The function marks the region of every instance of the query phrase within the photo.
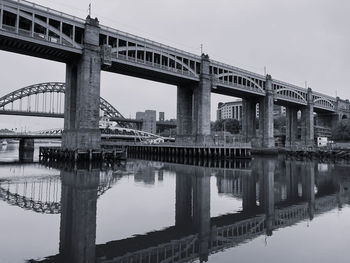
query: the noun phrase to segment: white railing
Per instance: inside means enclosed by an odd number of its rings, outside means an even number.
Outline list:
[[[194,59],[199,60],[196,62],[200,62],[201,58],[201,56],[182,50],[154,41],[150,40],[146,38],[140,37],[136,35],[121,31],[107,26],[101,25],[100,24],[100,28],[108,33],[109,32],[122,36],[123,36],[132,40],[136,40],[140,42],[140,44],[143,43],[143,45],[148,44],[153,45],[151,46],[157,47],[171,51],[181,56],[186,55]]]
[[[3,0],[4,2],[15,3],[21,4],[21,5],[35,9],[54,15],[60,17],[77,22],[84,24],[85,24],[85,20],[72,15],[49,8],[35,3],[24,0]]]
[[[232,70],[241,73],[247,74],[258,79],[265,81],[266,79],[266,77],[257,73],[252,72],[247,70],[230,65],[218,61],[212,60],[210,60],[210,64],[211,66],[224,67],[229,70]]]

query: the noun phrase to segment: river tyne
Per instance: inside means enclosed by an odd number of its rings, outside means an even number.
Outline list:
[[[18,145],[10,144],[0,148],[0,263],[45,262],[238,262],[349,262],[350,254],[350,165],[311,161],[290,160],[282,156],[274,158],[255,157],[251,160],[242,160],[213,167],[207,163],[192,165],[136,159],[131,159],[115,164],[81,167],[64,164],[40,164],[36,161],[24,165],[17,161]]]

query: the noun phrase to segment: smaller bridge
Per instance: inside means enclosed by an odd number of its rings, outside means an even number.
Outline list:
[[[0,114],[7,115],[13,115],[32,116],[43,117],[64,118],[64,105],[65,83],[59,82],[47,82],[31,85],[14,91],[0,98]],[[100,110],[104,116],[108,116],[110,118],[114,118],[121,127],[129,127],[122,121],[125,119],[121,113],[107,101],[101,97],[100,100]]]
[[[46,82],[32,85],[19,89],[0,98],[0,115],[9,115],[26,116],[41,117],[60,118],[64,118],[64,105],[65,83],[61,82]],[[143,122],[141,119],[127,119],[114,107],[111,104],[101,97],[100,100],[100,107],[101,115],[109,117],[110,120],[117,122],[122,127],[127,127],[131,128],[131,124],[135,124],[138,129],[141,129]],[[167,121],[157,121],[156,125],[160,128],[176,128],[176,123]]]

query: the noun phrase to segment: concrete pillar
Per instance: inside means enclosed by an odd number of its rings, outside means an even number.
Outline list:
[[[84,42],[84,48],[82,56],[66,65],[66,80],[65,103],[65,112],[64,131],[62,137],[62,147],[66,149],[79,149],[83,150],[94,149],[99,149],[101,138],[99,128],[100,82],[101,61],[99,43],[99,34],[100,30],[98,20],[87,17],[85,25]]]
[[[97,189],[99,182],[99,170],[85,171],[87,170],[65,171],[61,170],[62,187],[61,196],[61,210],[60,233],[60,241],[59,248],[60,254],[67,262],[84,263],[95,263],[96,219]]]
[[[32,163],[34,159],[34,139],[22,138],[24,139],[20,139],[19,146],[19,161],[23,163]]]
[[[262,147],[271,148],[275,148],[274,129],[274,105],[274,101],[271,75],[266,75],[266,96],[260,100],[259,105],[259,128],[262,145]]]
[[[175,226],[181,226],[188,225],[189,222],[191,222],[192,212],[192,180],[191,175],[188,171],[187,167],[180,166],[184,168],[176,168],[176,193],[175,216]]]
[[[194,167],[194,173],[192,182],[193,186],[193,225],[195,229],[199,234],[199,258],[201,262],[203,261],[207,262],[209,253],[210,229],[210,169],[202,167]]]
[[[314,114],[313,116],[314,110],[314,105],[311,88],[308,88],[307,95],[307,106],[302,109],[301,115],[301,125],[302,127],[301,132],[302,142],[307,146],[314,146]]]
[[[193,97],[193,87],[191,86],[178,86],[177,89],[177,135],[181,136],[186,135],[192,135],[193,103],[192,105]]]
[[[202,54],[200,73],[200,82],[198,86],[194,89],[193,98],[193,104],[194,108],[193,113],[193,133],[196,137],[196,142],[206,144],[204,143],[209,143],[210,131],[210,116],[211,94],[211,88],[212,84],[211,81],[211,77],[209,73],[209,69],[210,61],[208,55]]]
[[[335,113],[319,113],[318,111],[316,118],[316,125],[319,126],[329,128],[334,128],[338,123],[340,121],[339,114]]]
[[[297,108],[291,107],[287,106],[289,107],[286,107],[286,137],[285,146],[288,147],[294,146],[296,143],[298,133],[297,122]]]
[[[251,142],[252,139],[256,137],[256,101],[251,99],[243,99],[242,104],[242,134],[244,138],[245,138],[247,142]]]

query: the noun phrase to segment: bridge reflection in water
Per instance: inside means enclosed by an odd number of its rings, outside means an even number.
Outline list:
[[[250,163],[242,165],[243,169],[214,168],[168,163],[143,162],[152,169],[146,169],[138,162],[130,162],[126,165],[125,170],[153,172],[159,170],[158,177],[166,170],[176,172],[175,225],[154,232],[96,245],[96,209],[101,183],[100,169],[62,169],[60,173],[61,177],[61,213],[59,254],[37,262],[96,262],[155,262],[184,262],[196,260],[207,261],[210,255],[249,241],[261,235],[270,236],[278,229],[292,225],[304,220],[312,220],[319,215],[335,208],[340,208],[344,204],[350,204],[350,196],[349,192],[350,178],[341,176],[336,166],[329,165],[326,169],[314,162],[300,162],[284,160],[257,159]],[[210,196],[210,177],[215,175],[219,194],[229,195],[242,201],[242,209],[235,213],[211,217]]]

